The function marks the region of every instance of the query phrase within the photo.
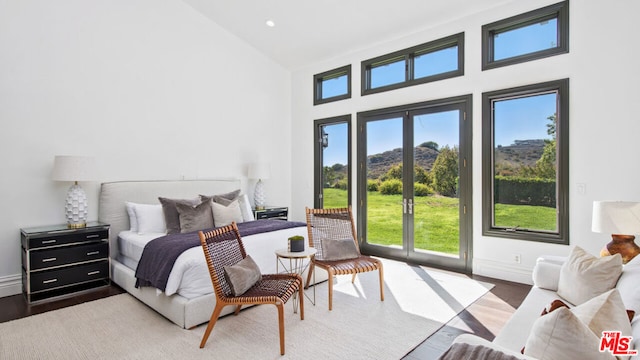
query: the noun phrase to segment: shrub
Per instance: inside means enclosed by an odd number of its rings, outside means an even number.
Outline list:
[[[380,184],[379,189],[380,193],[386,195],[391,195],[402,194],[402,181],[398,179],[391,179],[385,181]]]
[[[346,178],[343,178],[339,180],[333,185],[333,189],[334,188],[342,190],[347,190],[348,186],[348,182]]]
[[[377,180],[370,179],[368,180],[367,181],[367,190],[370,191],[379,191],[380,182]]]
[[[414,183],[414,195],[417,196],[428,196],[433,194],[433,189],[431,189],[428,185],[420,183]]]

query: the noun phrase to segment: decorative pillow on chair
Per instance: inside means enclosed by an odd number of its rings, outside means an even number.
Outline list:
[[[187,205],[191,206],[195,206],[201,203],[200,198],[188,199],[171,199],[162,197],[158,197],[159,200],[162,206],[163,211],[168,234],[181,233],[181,226],[179,218],[179,214],[176,205],[179,204]]]
[[[631,327],[628,315],[618,289],[612,289],[570,310],[599,337],[603,331],[621,331],[622,336],[631,336]]]
[[[218,227],[229,225],[233,222],[239,223],[243,222],[243,217],[239,205],[238,200],[234,200],[226,206],[222,204],[212,201],[210,202],[213,213],[213,218],[215,226]]]
[[[576,245],[572,250],[568,259],[561,268],[557,294],[575,305],[581,304],[594,297],[614,288],[622,272],[622,259],[619,254],[598,258],[590,254]]]
[[[212,228],[214,227],[212,209],[209,202],[203,202],[196,206],[180,203],[176,203],[176,208],[179,215],[180,228],[180,232],[183,233]]]
[[[338,240],[330,239],[325,239],[321,239],[322,255],[322,260],[331,261],[343,260],[357,258],[359,254],[353,239],[342,239]]]
[[[231,288],[233,296],[238,296],[244,293],[260,280],[262,275],[258,266],[248,254],[243,260],[232,266],[224,266],[224,275]]]

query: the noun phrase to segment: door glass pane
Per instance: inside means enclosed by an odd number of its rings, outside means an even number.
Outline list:
[[[414,192],[413,196],[414,208],[414,250],[437,252],[457,257],[459,253],[459,193],[458,189],[459,177],[459,128],[460,110],[440,112],[413,116],[414,140]]]
[[[402,130],[403,121],[401,117],[367,122],[366,134],[367,176],[367,195],[366,224],[367,242],[371,244],[394,246],[401,248],[403,243],[402,180],[403,152],[402,148],[403,140]]]
[[[414,79],[417,79],[456,70],[458,69],[458,46],[454,46],[448,48],[419,55],[414,58]]]
[[[557,17],[537,23],[494,34],[493,38],[494,46],[494,59],[495,61],[544,50],[558,47],[558,36]]]
[[[493,146],[494,172],[493,195],[494,227],[557,232],[556,191],[556,152],[556,116],[557,92],[524,97],[494,101],[494,142]]]
[[[405,61],[403,57],[402,59],[382,65],[379,65],[371,68],[370,72],[371,86],[372,89],[384,86],[400,83],[406,81],[405,68]]]
[[[323,208],[343,208],[348,206],[348,178],[350,174],[348,172],[348,123],[336,123],[322,126],[321,129],[322,143],[321,141],[322,151],[323,185]]]

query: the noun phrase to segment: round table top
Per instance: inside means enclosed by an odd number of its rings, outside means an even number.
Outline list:
[[[312,256],[316,254],[317,250],[314,248],[310,247],[306,247],[303,251],[299,252],[292,252],[287,249],[280,249],[275,251],[275,253],[278,257],[289,258],[303,258]]]

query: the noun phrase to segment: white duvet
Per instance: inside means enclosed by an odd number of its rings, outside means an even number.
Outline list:
[[[164,292],[167,296],[178,294],[189,299],[214,292],[202,248],[198,246],[187,250],[178,257],[169,276],[166,288]],[[263,274],[276,272],[276,261],[275,250],[287,248],[287,239],[292,236],[299,235],[307,237],[307,230],[305,226],[292,228],[247,236],[242,238],[246,252],[255,260]],[[120,253],[118,260],[135,271],[145,245],[152,240],[165,234],[140,234],[129,231],[124,231],[119,234],[118,242]]]

